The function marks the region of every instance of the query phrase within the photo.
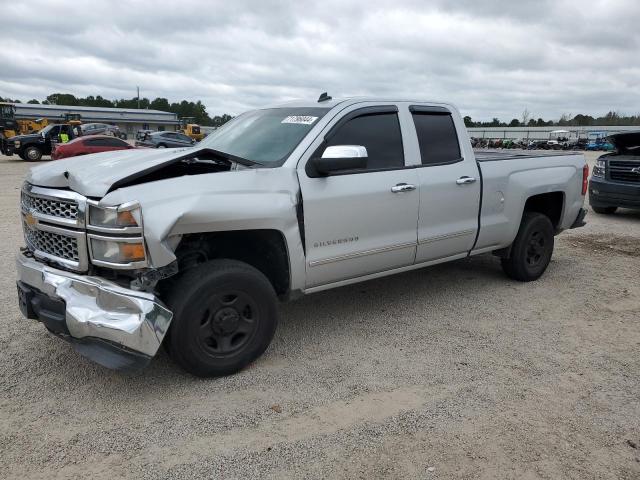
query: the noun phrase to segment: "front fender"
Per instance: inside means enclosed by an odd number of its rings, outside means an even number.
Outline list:
[[[141,204],[143,214],[144,234],[152,266],[157,268],[167,265],[176,259],[174,251],[181,236],[186,234],[265,229],[279,231],[285,239],[290,261],[290,285],[292,289],[302,288],[304,284],[304,252],[296,215],[299,187],[295,170],[282,167],[270,169],[248,169],[181,177],[146,183],[119,189],[109,194],[101,201],[101,205],[115,205],[136,199]]]

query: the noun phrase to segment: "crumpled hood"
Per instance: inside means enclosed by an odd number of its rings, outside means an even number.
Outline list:
[[[633,132],[628,132],[611,135],[607,137],[614,145],[619,151],[624,151],[630,149],[634,149],[640,147],[640,131],[631,131]]]
[[[191,147],[175,149],[137,149],[106,152],[96,154],[80,156],[62,160],[54,161],[31,168],[26,180],[31,184],[45,187],[62,188],[68,188],[87,197],[103,197],[116,182],[138,173],[173,161],[184,156],[186,152],[191,153],[201,149]]]

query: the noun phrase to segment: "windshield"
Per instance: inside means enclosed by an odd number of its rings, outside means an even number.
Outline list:
[[[311,129],[329,110],[328,108],[308,107],[310,108],[279,108],[259,110],[247,112],[228,122],[222,127],[216,130],[200,143],[201,147],[209,148],[265,165],[272,166],[280,166]]]
[[[46,136],[48,132],[52,130],[53,128],[57,126],[58,125],[48,125],[38,132],[40,134],[43,136]]]

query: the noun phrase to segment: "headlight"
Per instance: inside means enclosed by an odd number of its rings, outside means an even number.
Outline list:
[[[14,142],[14,146],[15,148],[19,148],[21,144],[21,141],[17,140],[15,141]]]
[[[142,212],[140,206],[137,202],[129,202],[118,206],[108,207],[100,207],[96,202],[90,201],[89,205],[87,226],[88,232],[90,258],[93,264],[116,269],[129,269],[147,267],[146,251],[143,234]]]
[[[94,264],[113,267],[133,268],[146,265],[146,256],[144,243],[141,238],[115,238],[99,236],[89,234],[91,257]]]
[[[121,229],[131,227],[142,227],[140,206],[136,203],[122,205],[115,207],[100,207],[93,205],[89,205],[89,225],[97,227],[113,229]]]
[[[592,176],[597,177],[605,177],[606,162],[607,161],[598,159],[594,167],[592,174]]]

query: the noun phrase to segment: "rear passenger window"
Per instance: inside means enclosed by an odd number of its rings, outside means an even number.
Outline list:
[[[108,142],[109,139],[99,138],[94,138],[96,139],[85,140],[85,144],[88,146],[95,147],[104,147],[111,146]]]
[[[451,114],[419,112],[412,112],[420,149],[422,165],[433,165],[450,163],[454,163],[461,160],[461,155],[456,131]]]
[[[366,147],[368,156],[367,170],[376,169],[401,168],[405,166],[401,132],[397,113],[381,113],[365,115],[351,119],[337,130],[326,143],[326,147],[340,145],[357,145]]]

